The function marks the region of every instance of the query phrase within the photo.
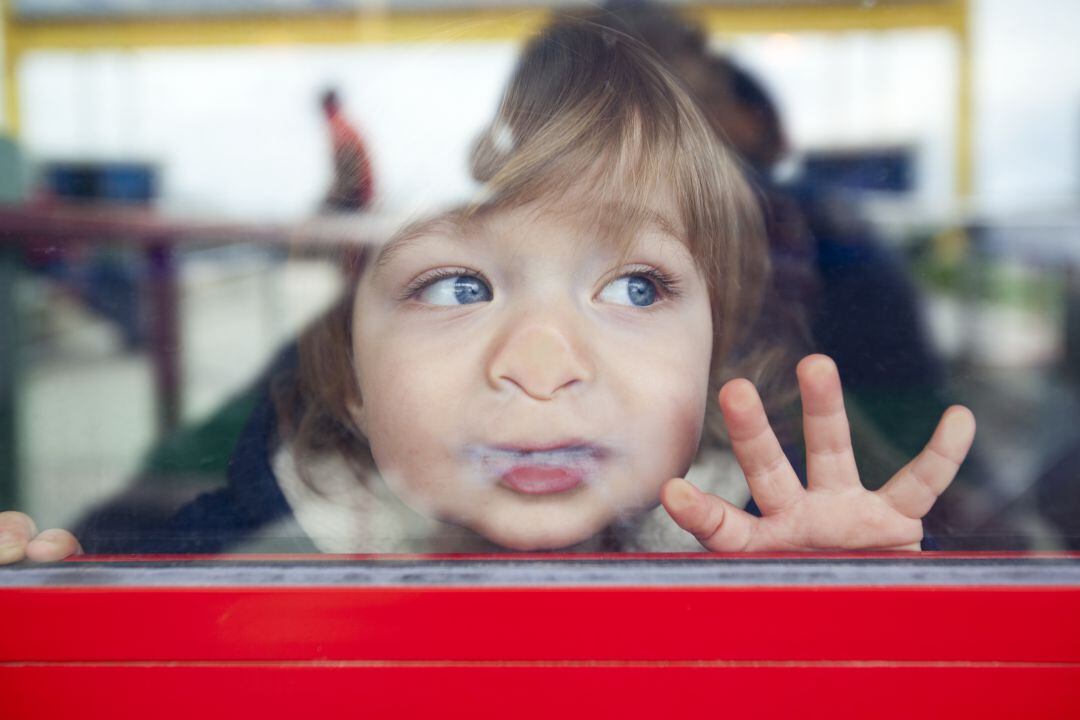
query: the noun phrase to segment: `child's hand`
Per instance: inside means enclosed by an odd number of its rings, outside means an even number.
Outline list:
[[[661,490],[661,501],[675,522],[696,536],[705,548],[716,552],[833,549],[868,549],[919,550],[923,532],[921,519],[951,482],[971,446],[975,431],[975,419],[969,410],[959,405],[947,409],[927,446],[877,492],[867,491],[861,484],[855,462],[837,368],[830,358],[816,354],[800,361],[797,371],[802,401],[807,454],[808,489],[802,487],[769,424],[757,392],[747,379],[729,381],[720,391],[719,400],[735,454],[763,517],[756,517],[718,497],[701,492],[680,477],[667,482]]]
[[[0,565],[14,563],[26,558],[34,561],[45,562],[61,560],[72,555],[82,554],[83,550],[75,537],[70,532],[60,529],[51,529],[38,533],[35,524],[31,518],[24,513],[9,511],[0,513]]]

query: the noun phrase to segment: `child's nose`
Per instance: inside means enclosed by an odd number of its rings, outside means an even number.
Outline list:
[[[492,358],[488,372],[490,382],[497,388],[505,382],[510,382],[535,399],[550,401],[558,391],[575,383],[591,379],[592,372],[588,364],[560,329],[547,325],[531,325],[518,329],[505,339]]]

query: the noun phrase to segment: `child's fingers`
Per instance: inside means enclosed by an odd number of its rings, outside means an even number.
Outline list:
[[[756,525],[760,520],[741,509],[714,495],[703,493],[684,479],[678,478],[669,481],[661,488],[661,500],[668,513],[678,525],[695,536],[705,548],[714,552],[738,552],[750,549]]]
[[[37,533],[36,527],[32,519],[24,513],[13,511],[0,512],[0,564],[8,564],[20,561],[25,557],[26,546]]]
[[[84,553],[81,546],[73,534],[68,531],[60,529],[51,529],[38,534],[26,547],[26,558],[38,562],[51,562],[61,560],[71,556]]]
[[[796,366],[803,408],[804,433],[807,452],[807,468],[809,489],[837,489],[854,485],[860,481],[852,448],[849,425],[844,406],[840,377],[835,363],[826,355],[809,355]]]
[[[750,382],[743,378],[726,383],[719,393],[719,401],[732,443],[732,448],[745,475],[753,498],[764,515],[770,515],[781,511],[800,499],[803,489],[772,430],[757,391]]]
[[[953,406],[945,412],[927,446],[879,490],[894,509],[910,518],[919,519],[925,515],[952,481],[971,447],[975,434],[976,424],[972,412],[963,406]]]

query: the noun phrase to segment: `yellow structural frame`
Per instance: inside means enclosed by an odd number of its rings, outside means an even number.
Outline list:
[[[26,53],[46,50],[87,51],[99,49],[136,49],[174,47],[316,45],[337,44],[519,40],[546,22],[551,13],[542,9],[482,9],[431,11],[398,11],[378,8],[341,12],[315,12],[298,14],[147,18],[27,19],[17,17],[10,11],[10,0],[3,1],[4,81],[4,114],[8,133],[19,134],[19,107],[18,64]],[[971,140],[971,53],[968,0],[885,0],[852,2],[800,2],[753,5],[683,5],[687,14],[702,23],[711,35],[730,35],[777,32],[846,32],[936,28],[951,32],[958,44],[958,67],[955,166],[955,189],[960,198],[970,194],[972,163]]]

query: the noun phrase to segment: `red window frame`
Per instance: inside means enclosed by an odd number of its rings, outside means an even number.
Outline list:
[[[193,715],[295,717],[331,712],[374,717],[437,714],[442,717],[663,716],[692,712],[744,717],[918,718],[1080,717],[1080,554],[976,555],[913,555],[748,556],[418,556],[171,558],[86,558],[45,566],[24,566],[0,571],[0,607],[5,627],[0,645],[0,705],[3,717],[189,718]]]

